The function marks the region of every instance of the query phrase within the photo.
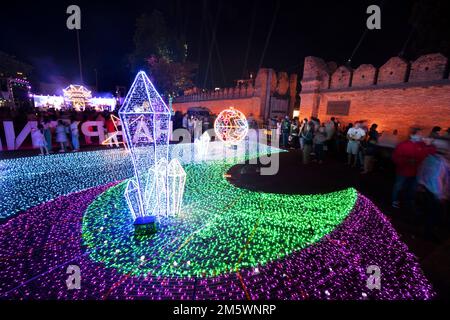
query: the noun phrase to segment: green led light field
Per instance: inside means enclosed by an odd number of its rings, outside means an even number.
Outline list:
[[[125,181],[111,188],[99,197],[88,207],[83,222],[83,242],[90,250],[91,258],[117,270],[124,274],[167,276],[213,276],[262,265],[270,261],[281,258],[316,242],[329,233],[346,218],[353,207],[357,198],[357,190],[349,189],[322,195],[293,195],[258,193],[232,186],[223,176],[236,163],[209,162],[205,163],[183,165],[187,174],[186,187],[181,216],[169,221],[162,221],[159,232],[155,235],[138,238],[134,237],[133,221],[124,197]]]

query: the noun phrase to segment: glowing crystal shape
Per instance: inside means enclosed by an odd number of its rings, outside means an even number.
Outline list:
[[[160,159],[154,168],[150,169],[151,173],[148,176],[150,180],[146,183],[145,199],[147,200],[146,207],[153,207],[153,215],[159,218],[164,217],[166,218],[178,215],[180,213],[186,178],[186,174],[178,159],[174,159],[168,164],[165,159]]]
[[[186,179],[186,173],[180,163],[177,159],[174,159],[169,162],[167,169],[168,199],[168,211],[169,215],[177,215],[180,213],[183,197]]]
[[[139,196],[138,187],[135,181],[136,180],[131,179],[128,183],[125,192],[125,197],[128,205],[132,214],[134,221],[139,215],[140,210],[139,205]]]
[[[154,195],[150,195],[151,199],[155,198],[155,203],[151,206],[154,208],[152,213],[158,217],[168,217],[168,193],[167,186],[168,188],[167,177],[167,173],[168,163],[166,159],[160,159],[156,165],[154,170],[155,172],[154,176],[155,180],[154,187],[155,185],[155,191]]]
[[[159,217],[162,213],[162,208],[167,205],[167,200],[165,205],[161,205],[161,195],[158,193],[167,191],[158,188],[158,181],[155,168],[155,164],[167,162],[168,156],[169,135],[170,111],[162,99],[145,73],[141,71],[137,75],[119,111],[119,115],[122,123],[126,142],[129,148],[134,169],[134,176],[128,185],[125,195],[134,219],[141,217],[150,216],[155,214]]]
[[[196,158],[198,160],[205,160],[207,155],[208,151],[209,144],[211,139],[209,134],[207,133],[209,132],[204,132],[200,138],[194,141]]]

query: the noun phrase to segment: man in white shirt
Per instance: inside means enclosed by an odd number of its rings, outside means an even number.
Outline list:
[[[350,128],[347,133],[348,145],[347,143],[348,165],[352,165],[352,157],[353,159],[353,166],[355,167],[357,163],[358,154],[360,146],[360,142],[365,138],[366,132],[361,128],[361,124],[360,123],[356,123],[354,127]]]

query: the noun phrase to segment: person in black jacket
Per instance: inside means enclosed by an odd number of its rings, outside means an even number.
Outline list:
[[[305,164],[309,164],[310,162],[311,154],[313,145],[314,133],[314,123],[310,121],[306,126],[306,130],[302,133],[303,143],[303,163]]]

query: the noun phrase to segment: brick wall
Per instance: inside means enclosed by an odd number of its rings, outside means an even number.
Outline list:
[[[216,92],[202,92],[198,93],[194,92],[191,94],[175,98],[172,106],[175,111],[187,112],[191,107],[206,107],[213,113],[217,114],[228,107],[232,106],[244,113],[247,117],[250,115],[259,120],[267,119],[269,112],[274,110],[268,104],[269,101],[268,96],[277,97],[277,101],[272,102],[272,107],[280,99],[287,100],[286,105],[287,105],[286,112],[292,116],[295,100],[297,96],[297,75],[293,74],[289,75],[285,72],[280,72],[277,74],[273,69],[261,68],[258,72],[255,81],[254,86],[250,86],[246,89],[242,88],[223,88]]]
[[[438,80],[443,79],[447,64],[448,61],[446,57],[440,54],[432,54],[428,55],[422,56],[412,63],[410,76],[409,78],[409,82],[419,82],[433,80]]]
[[[369,64],[363,64],[356,69],[353,74],[352,83],[352,87],[362,87],[374,85],[376,80],[376,75],[377,71],[375,67],[373,65]]]
[[[352,70],[344,66],[340,66],[334,72],[331,77],[330,89],[331,88],[335,89],[339,88],[342,88],[349,87],[351,83],[352,77]]]
[[[370,123],[377,123],[380,130],[390,131],[397,129],[402,136],[406,136],[410,127],[415,124],[423,127],[426,134],[433,126],[438,125],[444,128],[450,127],[450,79],[444,78],[448,63],[446,58],[439,54],[430,54],[419,58],[411,63],[397,57],[391,59],[378,70],[370,65],[363,65],[353,71],[346,68],[339,68],[331,75],[332,81],[329,87],[324,86],[324,80],[319,75],[329,71],[323,67],[327,65],[317,57],[313,59],[309,57],[305,59],[305,71],[316,76],[302,79],[302,86],[300,112],[300,117],[308,118],[312,115],[316,115],[322,120],[328,120],[331,116],[335,116],[344,124],[361,120],[366,120]],[[350,105],[348,115],[336,115],[327,113],[327,106],[330,101],[349,101]],[[350,82],[347,70],[352,73]],[[333,78],[337,79],[333,86]],[[330,77],[328,73],[323,78]]]
[[[409,66],[407,61],[399,57],[393,57],[387,61],[384,65],[380,67],[377,80],[377,84],[393,84],[402,83],[406,81],[407,74]]]

